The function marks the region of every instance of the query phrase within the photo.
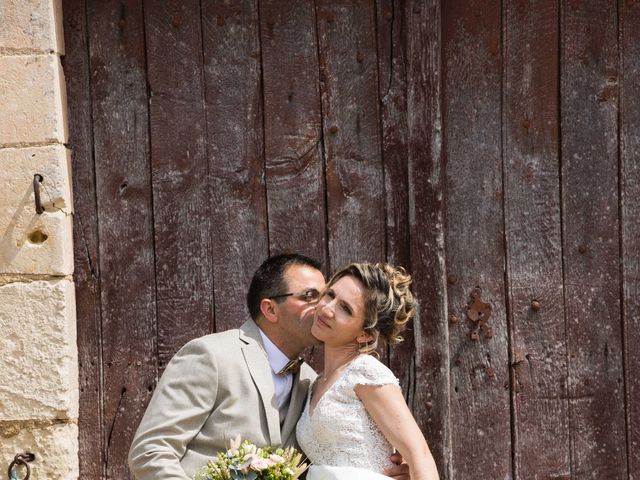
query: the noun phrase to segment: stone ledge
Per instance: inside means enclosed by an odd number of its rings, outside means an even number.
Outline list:
[[[37,281],[41,281],[58,280],[65,279],[70,281],[74,281],[73,275],[58,276],[54,275],[38,274],[4,274],[0,273],[0,286],[5,285],[11,283],[31,283]]]
[[[26,283],[0,285],[0,332],[0,351],[4,353],[0,357],[0,422],[32,421],[58,419],[75,419],[78,415],[78,369],[77,360],[75,296],[74,284],[66,279]]]
[[[69,480],[78,478],[78,427],[73,423],[61,423],[48,426],[29,428],[25,428],[21,425],[17,425],[15,429],[0,428],[0,461],[2,465],[1,475],[6,475],[6,469],[17,453],[31,452],[37,456],[30,464],[31,472],[30,480]]]
[[[67,275],[73,273],[72,200],[69,151],[62,145],[42,147],[0,149],[0,184],[4,187],[0,192],[0,255],[0,274]],[[41,199],[45,212],[39,216],[35,211],[35,198],[33,188],[33,178],[36,173],[42,174],[43,180],[40,184]]]
[[[47,143],[51,142],[66,143],[67,139],[66,102],[66,92],[60,60],[57,55],[31,55],[29,56],[0,56],[0,70],[3,74],[0,78],[0,144],[39,143]]]
[[[51,51],[64,54],[64,40],[62,24],[62,13],[61,0],[3,0],[0,12],[0,51],[7,50],[16,50]]]
[[[24,142],[10,143],[0,144],[0,149],[5,149],[32,148],[45,147],[62,145],[56,141],[54,142]]]

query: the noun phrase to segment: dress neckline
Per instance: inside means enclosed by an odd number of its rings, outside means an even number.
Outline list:
[[[320,375],[318,375],[311,386],[309,390],[309,394],[307,400],[307,413],[310,419],[311,418],[326,395],[327,396],[334,388],[344,377],[347,372],[351,367],[358,359],[362,357],[367,356],[366,354],[360,354],[346,364],[343,370],[333,383],[326,390],[318,399],[313,409],[313,413],[311,410],[311,401],[316,383]]]

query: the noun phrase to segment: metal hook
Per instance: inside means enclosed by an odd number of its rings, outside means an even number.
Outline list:
[[[41,203],[40,192],[40,184],[43,180],[42,175],[35,173],[33,180],[33,186],[35,198],[35,206],[37,214],[41,214],[45,211]]]
[[[8,474],[9,480],[12,480],[18,478],[15,474],[14,469],[18,464],[24,466],[26,469],[26,475],[23,480],[29,480],[31,472],[28,462],[35,460],[35,454],[28,452],[21,454],[17,454],[14,459],[9,465],[8,470]]]

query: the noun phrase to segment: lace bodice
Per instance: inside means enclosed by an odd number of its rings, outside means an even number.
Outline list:
[[[368,414],[354,390],[357,385],[380,385],[391,384],[398,385],[398,380],[386,366],[369,355],[360,355],[347,366],[338,380],[325,392],[316,405],[312,415],[309,415],[309,398],[298,423],[296,432],[298,443],[313,465],[345,466],[364,468],[381,473],[392,464],[389,458],[394,450]]]

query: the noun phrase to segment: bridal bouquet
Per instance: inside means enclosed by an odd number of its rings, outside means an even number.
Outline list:
[[[307,469],[308,465],[302,461],[302,454],[295,449],[290,447],[285,449],[281,448],[265,447],[259,448],[247,441],[241,443],[239,437],[230,442],[230,448],[225,452],[220,452],[217,457],[211,460],[195,474],[194,480],[296,480]]]

